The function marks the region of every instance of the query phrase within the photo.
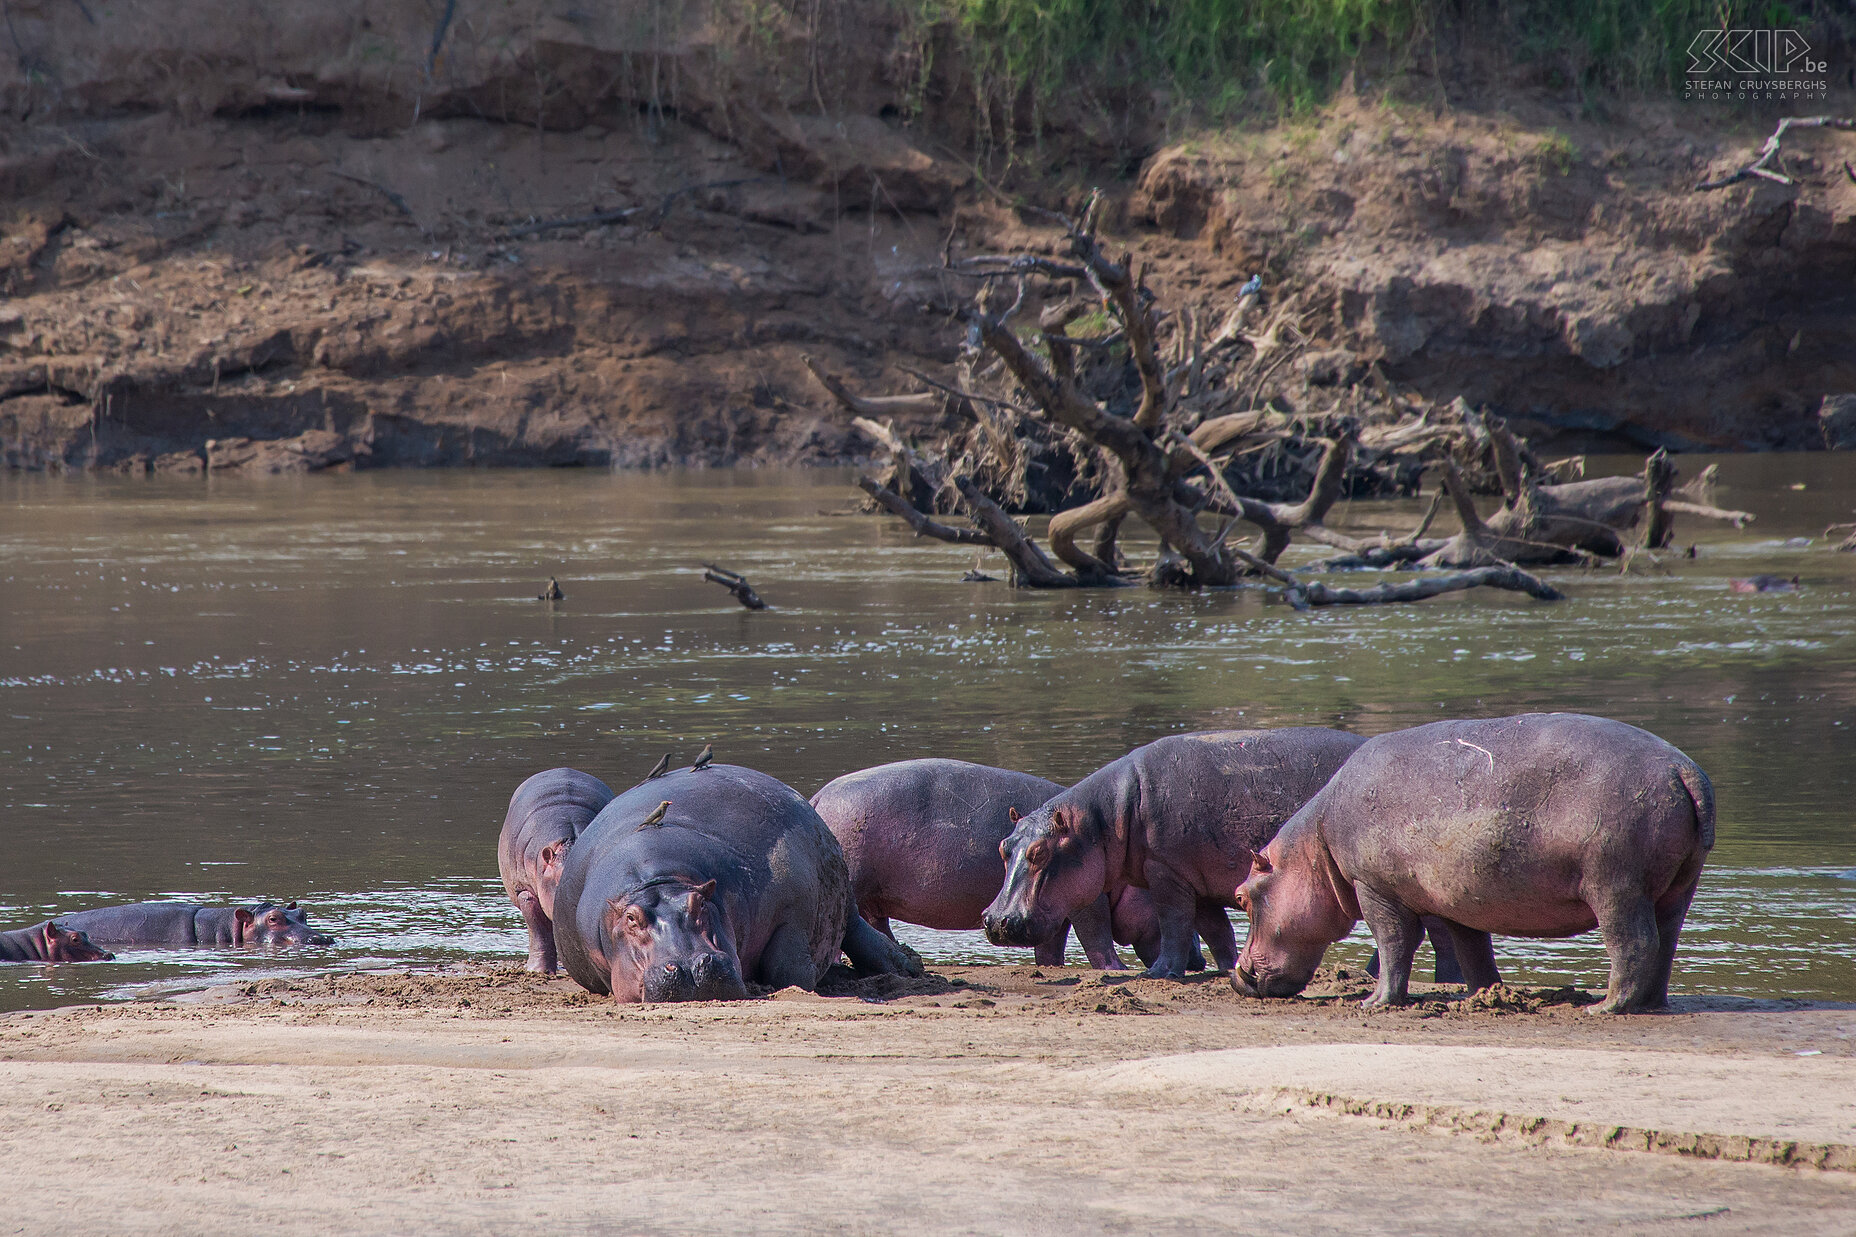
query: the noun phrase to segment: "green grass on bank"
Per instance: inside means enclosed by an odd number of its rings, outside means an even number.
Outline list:
[[[1676,86],[1686,73],[1688,45],[1704,28],[1783,27],[1810,33],[1848,22],[1845,0],[1800,0],[1790,5],[1761,0],[900,0],[924,28],[956,29],[988,110],[1009,109],[1017,122],[1077,87],[1115,92],[1163,89],[1174,104],[1218,116],[1259,104],[1281,111],[1297,111],[1319,102],[1366,52],[1388,72],[1450,58],[1449,44],[1465,36],[1584,90],[1656,91]]]

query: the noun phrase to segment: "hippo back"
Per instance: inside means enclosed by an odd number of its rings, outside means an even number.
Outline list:
[[[606,804],[570,850],[556,896],[556,944],[562,968],[590,991],[606,992],[610,979],[594,959],[608,902],[652,880],[669,875],[718,882],[718,897],[741,909],[736,943],[743,974],[750,975],[773,926],[795,913],[807,924],[820,975],[838,957],[850,904],[847,871],[839,843],[810,804],[792,788],[764,773],[738,766],[713,763],[701,769],[678,770],[629,789]],[[662,801],[670,803],[660,824],[641,826]]]
[[[1120,795],[1137,797],[1139,812],[1148,819],[1175,822],[1187,829],[1212,831],[1218,839],[1255,852],[1338,771],[1366,740],[1342,731],[1301,726],[1297,728],[1200,732],[1165,737],[1134,751],[1066,792],[1065,798],[1083,791],[1092,780],[1106,776],[1117,781]]]
[[[950,759],[926,758],[880,765],[836,778],[813,796],[812,804],[841,844],[849,870],[853,900],[860,909],[941,929],[970,929],[979,926],[981,911],[997,892],[1003,877],[998,845],[1013,829],[1011,810],[1027,815],[1063,789],[1059,784],[1030,774]]]
[[[499,841],[498,856],[504,883],[513,896],[526,862],[550,842],[569,841],[577,837],[598,812],[615,797],[613,791],[601,780],[574,768],[560,767],[534,774],[519,785],[511,797]]]

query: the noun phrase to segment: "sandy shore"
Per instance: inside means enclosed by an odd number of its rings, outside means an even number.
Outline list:
[[[557,981],[498,967],[427,975],[354,975],[216,989],[190,1000],[0,1017],[0,1144],[6,1160],[0,1232],[589,1232],[794,1231],[1019,1232],[1244,1230],[1413,1232],[1513,1230],[1856,1231],[1856,1008],[1685,998],[1670,1016],[1591,1018],[1562,992],[1471,1003],[1433,998],[1405,1010],[1367,1015],[1352,1006],[1359,982],[1336,979],[1296,1002],[1244,1002],[1215,977],[1174,985],[1049,967],[940,968],[925,982],[844,984],[832,998],[796,992],[730,1005],[617,1008]]]

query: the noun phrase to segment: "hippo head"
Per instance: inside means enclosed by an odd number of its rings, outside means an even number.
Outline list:
[[[733,943],[715,900],[716,882],[676,878],[657,879],[609,904],[604,932],[611,968],[610,991],[619,1002],[649,1002],[744,999],[747,995]]]
[[[1309,984],[1329,945],[1345,936],[1358,917],[1357,903],[1321,843],[1285,846],[1281,835],[1253,858],[1251,872],[1236,892],[1237,906],[1249,916],[1249,932],[1230,981],[1235,992],[1252,997],[1283,998],[1296,995]]]
[[[1052,936],[1062,923],[1103,895],[1107,884],[1107,857],[1101,844],[1084,834],[1082,812],[1074,805],[1048,804],[1022,819],[1015,809],[1009,809],[1015,828],[999,845],[1007,873],[1001,890],[981,917],[987,938],[995,944],[1031,946]]]
[[[573,836],[559,836],[539,845],[531,845],[525,857],[529,878],[528,887],[532,890],[544,913],[551,915],[566,859],[574,841]]]
[[[314,931],[307,923],[307,913],[292,902],[282,908],[266,901],[251,907],[238,907],[234,913],[237,943],[242,946],[258,946],[279,947],[304,944],[322,946],[333,945],[333,937]]]
[[[41,932],[41,944],[46,961],[55,963],[70,962],[83,962],[114,959],[114,955],[92,943],[85,932],[64,929],[54,922],[47,922]]]

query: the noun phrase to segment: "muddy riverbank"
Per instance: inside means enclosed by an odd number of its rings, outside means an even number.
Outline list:
[[[283,1232],[493,1231],[540,1223],[556,1231],[1177,1231],[1352,1228],[1412,1233],[1483,1226],[1493,1210],[1517,1231],[1562,1231],[1571,1224],[1685,1231],[1702,1216],[1735,1232],[1833,1231],[1856,1215],[1856,1007],[1682,998],[1671,1015],[1599,1019],[1563,1003],[1524,1012],[1435,1001],[1369,1016],[1339,998],[1360,985],[1337,980],[1294,1002],[1246,1002],[1213,977],[1181,984],[1023,967],[940,968],[913,989],[827,997],[791,992],[745,1003],[621,1008],[508,966],[227,986],[198,1000],[0,1017],[0,1149],[32,1170],[32,1189],[8,1191],[9,1222],[24,1233],[100,1228],[131,1234],[256,1227]]]
[[[1856,264],[1856,184],[1842,173],[1852,134],[1800,130],[1787,139],[1788,185],[1756,179],[1713,193],[1695,184],[1749,161],[1774,117],[1671,96],[1601,100],[1544,72],[1513,73],[1473,38],[1370,89],[1348,87],[1288,120],[1179,121],[1150,101],[1103,132],[1087,117],[1055,113],[1008,159],[974,133],[973,83],[955,45],[934,56],[895,6],[812,5],[812,23],[768,5],[764,30],[634,4],[562,18],[527,0],[438,29],[425,4],[338,4],[265,17],[128,0],[99,20],[85,5],[47,5],[14,14],[15,59],[0,67],[0,179],[9,194],[0,251],[0,461],[14,469],[261,473],[429,465],[698,465],[844,461],[872,450],[804,369],[807,354],[872,390],[923,390],[909,369],[946,375],[960,336],[948,313],[972,288],[937,271],[944,256],[1051,247],[1056,234],[1023,204],[1074,205],[1090,184],[1109,190],[1112,240],[1142,257],[1162,304],[1219,322],[1251,275],[1262,277],[1266,310],[1289,309],[1270,346],[1296,341],[1253,394],[1290,409],[1332,404],[1336,389],[1367,378],[1439,404],[1460,396],[1514,419],[1543,446],[1741,450],[1816,447],[1821,397],[1856,390],[1850,283]],[[1845,80],[1814,111],[1856,111]],[[918,414],[903,429],[935,434],[952,414]]]

